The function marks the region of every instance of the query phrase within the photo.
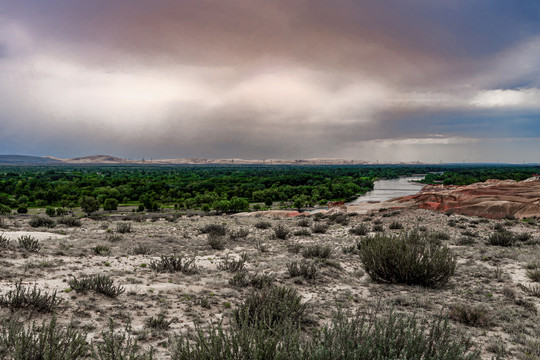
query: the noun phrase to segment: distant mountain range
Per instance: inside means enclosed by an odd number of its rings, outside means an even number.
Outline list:
[[[338,165],[365,164],[370,164],[370,162],[359,160],[333,159],[326,159],[322,158],[291,160],[278,159],[250,160],[234,158],[235,159],[217,159],[195,158],[159,159],[146,159],[134,160],[124,159],[108,155],[96,155],[64,159],[47,156],[43,157],[19,155],[0,155],[0,165],[34,165],[91,164],[101,165],[115,164],[159,165],[183,165],[196,164],[200,165],[209,164],[220,164],[225,165],[229,164],[236,165],[248,165],[252,164],[267,165]]]

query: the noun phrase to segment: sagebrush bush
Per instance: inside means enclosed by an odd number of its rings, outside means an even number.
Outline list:
[[[456,258],[447,247],[442,245],[423,233],[409,232],[396,235],[378,235],[363,240],[359,245],[360,258],[366,271],[375,282],[388,283],[399,283],[429,287],[438,287],[444,285],[454,273],[456,268]]]
[[[490,325],[491,321],[491,316],[489,310],[484,306],[480,305],[474,306],[466,304],[455,304],[450,307],[449,316],[452,320],[465,324],[469,326],[478,327],[486,327]]]
[[[156,317],[151,317],[146,319],[145,324],[146,327],[156,330],[160,330],[162,331],[167,330],[171,327],[170,326],[174,321],[173,319],[169,320],[166,319],[164,314],[158,314],[158,316]]]
[[[29,221],[29,225],[32,227],[43,227],[52,228],[56,226],[56,224],[54,220],[47,216],[37,216],[37,215],[32,217]]]
[[[128,326],[125,331],[115,331],[115,325],[112,319],[110,319],[108,329],[105,331],[101,332],[101,340],[92,343],[93,347],[92,352],[92,358],[98,360],[152,360],[154,353],[153,348],[146,352],[142,351],[136,339],[130,336],[131,329]]]
[[[290,277],[302,277],[307,280],[311,280],[315,278],[317,274],[319,269],[318,265],[314,262],[310,261],[304,261],[306,260],[300,262],[296,260],[294,260],[286,264]]]
[[[223,236],[211,233],[210,232],[207,236],[207,243],[212,249],[217,250],[221,250],[225,249],[227,243],[227,239]]]
[[[86,340],[86,333],[79,331],[72,326],[62,327],[58,326],[55,316],[49,321],[44,321],[41,325],[37,325],[34,321],[31,326],[25,326],[25,323],[13,318],[0,322],[0,358],[5,359],[36,360],[40,359],[47,360],[68,360],[87,359],[90,348]]]
[[[493,233],[489,236],[488,241],[489,245],[498,246],[509,247],[513,245],[516,241],[516,238],[514,234],[508,231],[498,231]]]
[[[185,274],[193,274],[197,272],[197,267],[195,261],[195,257],[187,259],[181,256],[176,256],[161,256],[159,260],[155,260],[150,263],[150,268],[158,272],[167,272],[172,273],[177,272],[181,272]]]
[[[288,237],[290,230],[285,226],[281,224],[278,224],[274,229],[274,234],[276,238],[284,240],[285,239]]]
[[[302,303],[302,298],[295,289],[285,287],[273,286],[264,288],[249,295],[241,305],[233,311],[233,315],[236,325],[240,327],[246,327],[258,329],[278,330],[282,324],[288,323],[298,325],[304,318],[307,305]]]
[[[311,236],[311,234],[310,230],[306,228],[302,228],[302,229],[295,230],[293,233],[294,236]]]
[[[374,224],[372,228],[372,231],[377,232],[384,232],[384,226],[380,224]]]
[[[311,227],[311,231],[314,233],[319,233],[321,234],[326,233],[330,226],[324,223],[316,223]]]
[[[239,259],[230,259],[227,255],[223,260],[218,263],[217,268],[220,270],[225,270],[231,272],[235,272],[239,271],[243,269],[245,264],[245,260],[241,258]]]
[[[57,292],[50,293],[44,292],[37,288],[36,284],[32,287],[22,287],[22,280],[19,280],[15,285],[14,289],[10,290],[4,295],[0,295],[0,306],[7,307],[12,310],[28,309],[40,312],[54,312],[61,301],[61,299],[57,297]]]
[[[5,236],[2,234],[0,234],[0,249],[5,249],[9,247],[10,243],[10,239]]]
[[[302,227],[310,227],[311,225],[311,224],[310,220],[304,217],[305,218],[301,218],[297,223],[297,226]]]
[[[225,236],[227,232],[227,228],[225,225],[217,224],[207,224],[199,229],[200,234],[205,234],[221,236]]]
[[[369,228],[365,224],[362,224],[358,225],[349,229],[349,233],[360,236],[364,236],[365,235],[369,232]]]
[[[80,219],[73,217],[63,217],[57,220],[57,222],[58,224],[62,224],[67,226],[70,227],[81,227],[82,224]]]
[[[146,255],[151,253],[152,251],[152,249],[150,245],[142,243],[140,243],[138,244],[132,248],[132,253],[135,255]]]
[[[229,237],[231,241],[236,241],[239,239],[244,239],[248,236],[250,232],[249,229],[245,228],[241,228],[234,231],[230,231],[229,233]]]
[[[132,224],[128,222],[120,222],[122,223],[117,223],[116,228],[117,232],[120,233],[124,234],[125,233],[131,233],[132,231]]]
[[[18,238],[18,247],[21,249],[31,252],[38,252],[41,250],[42,246],[39,242],[38,240],[31,236],[27,235],[23,235]]]
[[[397,221],[393,221],[389,226],[389,229],[396,230],[402,229],[404,228],[402,224],[401,223]]]
[[[421,320],[413,315],[402,315],[393,311],[387,312],[376,309],[368,314],[352,316],[338,312],[329,324],[316,331],[309,337],[302,336],[298,327],[286,324],[279,330],[274,332],[234,326],[226,328],[220,324],[211,327],[207,330],[203,330],[199,327],[194,341],[189,341],[186,335],[171,340],[172,360],[211,359],[231,360],[244,359],[330,360],[334,359],[347,360],[397,359],[448,360],[481,360],[480,351],[472,349],[471,342],[460,333],[455,333],[446,319],[437,319],[433,321]]]
[[[244,287],[251,286],[257,289],[263,289],[263,288],[271,285],[274,280],[274,278],[268,275],[264,274],[260,274],[250,275],[247,271],[243,270],[238,272],[229,280],[229,284],[238,287]]]
[[[302,256],[306,258],[317,258],[326,259],[331,257],[332,252],[332,248],[328,245],[324,246],[320,244],[315,244],[317,245],[311,245],[305,248],[302,252]]]
[[[540,268],[535,268],[537,269],[531,269],[527,270],[526,274],[528,278],[532,281],[536,282],[540,282]]]
[[[110,255],[111,251],[109,247],[105,246],[98,245],[93,248],[92,249],[95,255]]]
[[[254,228],[255,227],[259,229],[267,229],[271,227],[272,226],[270,222],[268,221],[261,220],[254,224]]]
[[[106,235],[106,240],[113,243],[122,241],[123,239],[122,235],[110,233]]]
[[[117,286],[114,285],[114,281],[107,275],[94,275],[90,276],[86,276],[79,279],[73,277],[69,282],[70,287],[75,291],[84,293],[91,290],[97,293],[103,294],[108,297],[115,298],[125,292],[125,288],[119,285]]]

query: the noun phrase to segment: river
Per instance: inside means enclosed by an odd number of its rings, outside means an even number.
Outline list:
[[[394,198],[404,196],[413,195],[420,191],[424,184],[412,182],[412,180],[420,180],[424,179],[424,176],[413,176],[409,177],[404,177],[396,179],[384,180],[379,180],[374,182],[374,189],[346,204],[350,205],[369,202],[382,202]]]

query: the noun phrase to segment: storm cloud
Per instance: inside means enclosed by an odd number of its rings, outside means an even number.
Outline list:
[[[540,6],[533,2],[445,1],[309,1],[129,0],[107,1],[57,0],[0,1],[0,153],[18,153],[66,157],[102,153],[125,157],[289,158],[338,157],[376,161],[477,161],[538,162],[540,127]]]

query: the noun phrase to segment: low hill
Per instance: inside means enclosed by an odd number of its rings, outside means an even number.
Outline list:
[[[22,155],[0,155],[0,164],[5,165],[48,165],[61,164],[61,161],[47,157],[30,156]]]

